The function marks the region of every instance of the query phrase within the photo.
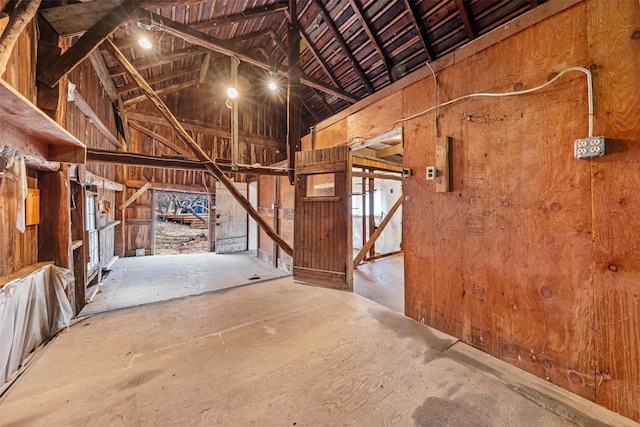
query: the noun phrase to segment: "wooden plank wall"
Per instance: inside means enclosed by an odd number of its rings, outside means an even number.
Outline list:
[[[154,224],[155,218],[154,195],[154,190],[147,190],[141,195],[130,205],[124,210],[125,235],[124,256],[135,256],[137,249],[144,249],[146,255],[154,255]],[[127,200],[139,189],[127,187],[123,193],[123,199]]]
[[[114,112],[111,99],[106,95],[99,81],[89,60],[85,60],[70,73],[68,80],[76,85],[76,89],[115,137],[118,138]],[[65,128],[89,148],[117,151],[117,147],[107,140],[104,136],[76,106],[73,102],[69,102],[66,109],[65,122]],[[94,174],[116,182],[116,165],[104,163],[91,162],[86,164],[86,170]]]
[[[452,136],[452,192],[436,193],[433,181],[425,181],[425,166],[435,164],[435,116],[432,112],[404,122],[404,160],[414,174],[404,181],[403,239],[405,254],[405,314],[453,335],[470,344],[538,376],[640,422],[640,300],[640,254],[637,249],[640,227],[635,226],[640,208],[638,164],[640,160],[640,60],[640,9],[637,2],[622,0],[589,0],[561,12],[463,60],[452,59],[438,74],[438,102],[477,92],[504,92],[530,88],[547,81],[563,69],[574,66],[591,68],[594,80],[595,134],[607,137],[607,155],[593,160],[573,159],[573,140],[587,135],[586,77],[578,72],[565,75],[556,84],[538,93],[506,98],[473,98],[438,110],[440,136]],[[400,102],[404,119],[434,106],[434,82],[430,76],[385,99],[316,132],[316,147],[338,144],[363,132],[387,131],[396,119]],[[386,118],[379,111],[382,104],[391,114]]]
[[[289,245],[293,245],[294,219],[294,187],[290,184],[288,177],[260,176],[258,180],[258,211],[263,217],[268,218],[273,227],[278,233]],[[258,256],[268,262],[289,273],[292,273],[293,263],[293,258],[279,249],[261,228],[258,237]],[[274,219],[276,214],[278,220]],[[276,192],[276,185],[278,189]]]
[[[17,186],[15,182],[6,178],[0,178],[0,243],[0,276],[7,275],[38,262],[38,225],[27,226],[25,233],[20,233],[16,228],[16,202]],[[2,78],[28,99],[34,103],[36,102],[35,80],[35,50],[36,28],[34,24],[29,24],[16,43],[11,57],[8,62],[6,71]],[[38,181],[37,172],[27,168],[27,183],[29,188],[38,188]],[[0,3],[0,10],[3,10],[8,2],[3,0]],[[0,159],[0,165],[4,167],[4,163]]]

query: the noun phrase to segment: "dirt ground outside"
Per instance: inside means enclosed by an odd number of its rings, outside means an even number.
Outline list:
[[[210,244],[207,238],[208,234],[208,229],[201,229],[193,228],[188,225],[180,224],[168,221],[155,220],[155,255],[161,255],[210,252]]]

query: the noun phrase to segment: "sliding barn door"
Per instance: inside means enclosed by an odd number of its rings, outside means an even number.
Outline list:
[[[295,279],[339,289],[351,290],[351,260],[352,256],[349,185],[349,147],[337,147],[326,149],[300,152],[296,153],[296,163],[294,237],[294,259],[293,274]]]

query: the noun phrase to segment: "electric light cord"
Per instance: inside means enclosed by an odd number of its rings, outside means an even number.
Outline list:
[[[468,99],[478,97],[502,97],[520,95],[526,94],[538,91],[547,87],[553,84],[565,74],[571,72],[575,71],[584,73],[587,78],[588,106],[588,136],[593,137],[593,118],[594,114],[593,103],[592,73],[588,69],[581,67],[570,67],[558,73],[555,77],[543,84],[532,88],[518,91],[499,93],[484,93],[484,92],[468,94],[439,104],[427,109],[408,117],[393,122],[394,125],[400,123],[416,118],[435,110],[436,112],[436,136],[437,134],[437,109]],[[436,76],[428,62],[427,64],[432,71],[435,80]],[[437,80],[436,82],[436,91],[437,89]]]

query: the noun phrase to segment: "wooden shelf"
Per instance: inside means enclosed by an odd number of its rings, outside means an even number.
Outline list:
[[[72,251],[77,249],[83,246],[83,240],[75,240],[73,241],[72,242],[71,249]]]
[[[59,125],[32,103],[18,92],[5,81],[0,78],[0,127],[3,133],[3,143],[23,154],[30,155],[46,161],[84,164],[86,160],[86,148],[84,144]]]

